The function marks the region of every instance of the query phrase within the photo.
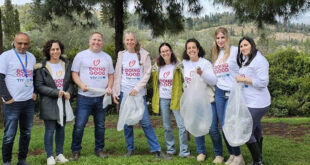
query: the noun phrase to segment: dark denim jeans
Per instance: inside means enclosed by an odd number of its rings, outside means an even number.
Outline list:
[[[76,105],[77,107],[76,111],[76,115],[73,133],[72,134],[72,141],[71,148],[72,152],[78,152],[82,149],[81,144],[83,136],[84,129],[90,115],[92,114],[94,119],[95,133],[95,151],[98,151],[103,150],[104,146],[105,128],[105,119],[106,109],[103,109],[103,96],[97,97],[88,97],[80,95],[77,96],[77,101]]]
[[[26,159],[30,140],[33,122],[34,109],[35,107],[34,102],[31,98],[30,100],[18,102],[14,102],[10,104],[4,104],[4,127],[5,127],[2,146],[2,156],[3,162],[10,162],[12,158],[12,150],[16,133],[17,131],[18,124],[19,122],[20,133],[19,144],[19,148],[18,159],[21,160]]]
[[[57,120],[44,120],[45,127],[44,142],[45,151],[47,155],[47,159],[48,158],[51,156],[53,156],[53,144],[54,132],[56,132],[55,136],[56,150],[56,156],[60,154],[63,154],[63,149],[65,133],[65,123],[67,122],[64,122],[64,126],[62,127],[59,123],[58,125]],[[64,120],[65,121],[66,121],[65,117]]]
[[[151,152],[160,151],[161,149],[155,133],[149,118],[149,115],[147,106],[146,102],[146,98],[147,97],[143,96],[144,101],[145,109],[142,119],[140,120],[140,124],[142,128],[147,139],[150,149]],[[124,133],[128,151],[133,150],[134,150],[134,141],[133,126],[125,125],[124,128]],[[123,95],[123,92],[121,92],[120,97],[120,103],[121,103]]]
[[[227,98],[226,93],[229,93],[229,91],[225,91],[220,89],[221,88],[216,87],[215,94],[215,98],[217,114],[217,119],[218,117],[219,122],[223,128],[224,122],[226,109],[227,105],[228,97]],[[230,154],[230,155],[234,155],[237,156],[241,154],[241,152],[240,147],[231,147],[227,141],[224,134],[224,139],[228,150]]]

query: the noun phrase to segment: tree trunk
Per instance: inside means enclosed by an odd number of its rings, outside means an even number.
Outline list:
[[[0,8],[0,55],[3,51],[3,38],[2,25],[2,21],[1,17],[2,19],[2,13]],[[2,100],[0,97],[0,128],[3,128],[4,119],[3,116],[3,107]]]
[[[123,45],[123,41],[124,23],[124,0],[116,0],[115,3],[115,14],[114,12],[115,18],[115,50],[116,56],[118,52],[124,49]]]

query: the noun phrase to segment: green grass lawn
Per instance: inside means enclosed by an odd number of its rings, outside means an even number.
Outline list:
[[[148,164],[183,165],[198,164],[211,164],[214,157],[211,141],[209,135],[206,136],[207,159],[205,162],[199,163],[196,160],[196,151],[194,139],[192,136],[190,140],[189,147],[191,152],[192,158],[180,158],[174,155],[173,160],[157,160],[153,154],[149,152],[149,148],[146,139],[142,130],[140,127],[134,128],[135,138],[135,154],[137,155],[128,158],[121,156],[126,153],[126,148],[123,131],[119,132],[116,129],[117,116],[109,115],[106,120],[107,130],[106,128],[105,147],[104,151],[110,156],[106,159],[97,158],[94,154],[94,128],[92,124],[88,124],[85,130],[82,145],[81,158],[76,162],[71,161],[65,164],[90,165],[101,164],[118,165],[139,164],[143,165]],[[306,133],[299,137],[282,136],[278,134],[271,134],[265,135],[263,154],[266,165],[310,165],[310,131]],[[31,141],[28,158],[27,157],[28,162],[35,165],[40,164],[46,164],[46,156],[44,150],[43,139],[44,131],[44,127],[41,123],[36,122],[33,128]],[[289,129],[302,128],[309,130],[310,126],[310,118],[288,118],[282,119],[272,118],[268,118],[263,120],[265,126],[271,123],[277,123],[279,122],[289,124]],[[165,150],[164,134],[161,122],[159,116],[151,116],[153,125],[156,125],[155,130],[163,150]],[[68,123],[66,127],[66,136],[64,148],[64,155],[68,158],[70,158],[71,154],[70,148],[72,135],[73,123]],[[251,162],[250,153],[244,144],[241,148],[243,155],[247,164]],[[18,142],[18,138],[16,138],[14,147],[12,164],[17,162]],[[224,148],[225,161],[229,155],[225,147]],[[178,132],[176,128],[174,134],[177,138]],[[2,133],[0,137],[1,141],[3,136],[3,129],[1,129]],[[294,127],[297,125],[302,125],[302,127]]]

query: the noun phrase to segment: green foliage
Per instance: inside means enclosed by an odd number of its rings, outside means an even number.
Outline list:
[[[12,5],[11,0],[5,0],[5,7],[3,13],[3,30],[5,38],[5,44],[6,46],[10,45],[13,39],[15,34],[20,31],[19,15],[17,10],[14,10],[13,6]]]
[[[271,108],[269,111],[269,115],[274,116],[310,116],[310,74],[310,54],[306,54],[298,52],[295,50],[290,48],[288,49],[279,51],[273,54],[267,56],[270,65],[269,72],[269,89],[271,93],[272,97],[272,101]]]

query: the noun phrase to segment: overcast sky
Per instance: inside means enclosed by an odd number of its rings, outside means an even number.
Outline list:
[[[203,10],[201,14],[202,15],[213,13],[217,13],[227,11],[232,11],[231,9],[227,8],[223,9],[223,7],[213,6],[212,1],[208,0],[200,0],[200,2],[203,6],[204,9]],[[310,10],[306,12],[302,14],[301,14],[296,18],[292,18],[291,21],[295,23],[302,23],[310,25]],[[32,0],[11,0],[12,2],[12,4],[22,5],[23,4],[32,2]],[[4,0],[0,0],[0,5],[1,7],[4,3]]]

